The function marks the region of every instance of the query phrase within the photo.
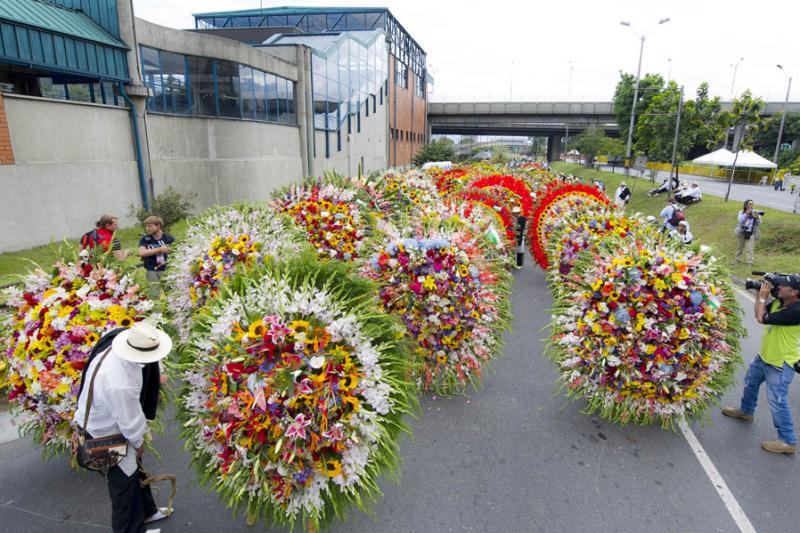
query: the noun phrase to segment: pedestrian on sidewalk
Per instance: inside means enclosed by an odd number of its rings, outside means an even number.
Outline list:
[[[168,255],[170,251],[170,245],[176,240],[170,234],[163,232],[163,218],[156,216],[150,216],[143,221],[146,233],[140,240],[138,252],[146,270],[146,278],[150,285],[149,290],[150,299],[157,300],[161,295],[161,279],[166,269]]]
[[[755,241],[760,238],[760,232],[761,216],[763,212],[754,210],[754,202],[749,199],[744,201],[742,210],[738,215],[738,220],[734,232],[737,237],[738,242],[737,251],[735,258],[735,263],[739,263],[743,259],[748,266],[752,266],[753,262]]]
[[[772,278],[777,286],[777,297],[771,298],[773,286],[770,282],[762,282],[754,306],[756,321],[767,326],[762,337],[760,353],[756,355],[749,367],[744,382],[744,390],[739,407],[726,407],[721,410],[723,415],[749,422],[753,421],[761,383],[766,382],[767,397],[778,439],[761,442],[762,448],[770,453],[781,454],[795,454],[797,441],[791,413],[787,400],[790,386],[800,357],[800,275],[776,276]]]
[[[155,419],[160,383],[158,364],[172,349],[172,341],[166,333],[145,322],[138,322],[129,329],[114,332],[113,340],[108,344],[109,333],[99,341],[98,346],[111,344],[101,350],[93,350],[82,376],[77,407],[73,419],[78,431],[84,434],[86,439],[122,435],[127,442],[125,455],[105,473],[112,505],[112,528],[114,533],[143,533],[147,524],[167,517],[168,510],[156,507],[149,485],[140,484],[146,477],[141,467],[147,419]],[[154,533],[159,529],[146,530]]]

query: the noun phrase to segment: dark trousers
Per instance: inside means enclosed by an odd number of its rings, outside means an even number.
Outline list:
[[[112,504],[112,528],[114,533],[143,533],[145,529],[144,520],[156,513],[158,509],[154,501],[149,485],[142,487],[140,482],[145,479],[145,475],[141,470],[137,470],[131,477],[127,476],[117,465],[109,470],[107,477],[108,488]]]

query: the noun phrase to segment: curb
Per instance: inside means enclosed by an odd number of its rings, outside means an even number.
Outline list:
[[[0,412],[0,444],[10,442],[20,438],[17,425],[11,413],[7,411],[8,412]]]

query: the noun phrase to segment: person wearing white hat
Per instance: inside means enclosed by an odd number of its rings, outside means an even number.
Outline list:
[[[140,399],[148,395],[144,387],[143,369],[150,363],[156,363],[168,355],[172,348],[172,340],[166,333],[145,322],[138,322],[129,329],[118,332],[108,348],[91,356],[83,377],[76,411],[73,420],[90,438],[94,438],[122,434],[127,441],[127,452],[117,465],[109,469],[106,475],[112,506],[112,528],[115,533],[140,533],[145,531],[145,524],[167,517],[166,509],[160,509],[156,506],[149,487],[139,484],[145,478],[139,464],[144,448],[144,438],[146,427],[146,418]],[[147,532],[155,533],[160,530],[151,529]],[[153,386],[158,387],[158,380]]]

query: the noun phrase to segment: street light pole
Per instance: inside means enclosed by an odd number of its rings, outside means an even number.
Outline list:
[[[569,113],[571,106],[571,89],[572,75],[573,67],[571,59],[569,62],[568,87],[568,110],[567,114],[569,115]],[[565,160],[569,153],[569,116],[567,116],[565,121],[566,125],[566,129],[565,144],[564,148],[565,152]]]
[[[736,75],[738,68],[739,64],[743,61],[744,57],[740,57],[736,64],[731,64],[728,66],[734,67],[731,88],[731,94],[732,98],[735,98],[735,83]]]
[[[631,115],[629,127],[628,136],[626,147],[626,156],[624,174],[628,177],[630,169],[630,161],[632,153],[632,146],[633,132],[635,121],[635,116],[640,80],[641,68],[644,43],[647,36],[643,33],[640,37],[633,29],[629,21],[621,21],[620,24],[629,27],[640,40],[640,50],[634,89],[634,94],[631,111]],[[659,20],[658,25],[664,24],[670,20],[669,18],[663,18]]]
[[[677,163],[677,151],[679,139],[680,124],[683,105],[684,88],[681,85],[680,91],[679,104],[677,113],[673,147],[671,168],[668,187],[669,188],[668,195],[668,200],[672,198],[673,186],[672,174],[674,169],[676,178],[678,177],[678,171],[676,167]]]
[[[778,134],[776,146],[773,159],[773,163],[777,165],[782,135],[784,128],[786,115],[789,96],[791,88],[792,79],[785,71],[782,65],[776,65],[788,78],[788,83],[786,95],[783,107],[783,111]]]

